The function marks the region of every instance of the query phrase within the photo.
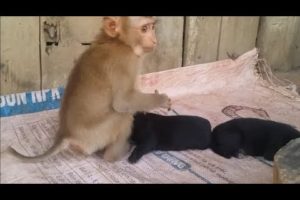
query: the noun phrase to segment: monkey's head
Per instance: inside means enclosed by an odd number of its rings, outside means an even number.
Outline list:
[[[155,30],[155,23],[156,21],[154,17],[103,17],[103,31],[111,38],[117,39],[127,45],[131,47],[134,53],[138,56],[140,56],[145,53],[150,52],[156,47],[157,43],[156,35]]]

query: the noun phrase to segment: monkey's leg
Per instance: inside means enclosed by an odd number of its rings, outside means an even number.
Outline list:
[[[106,148],[104,152],[103,159],[109,162],[114,162],[120,159],[129,151],[130,147],[129,143],[125,140],[120,140],[120,139]]]
[[[115,141],[118,136],[119,130],[124,127],[119,127],[120,122],[120,118],[121,119],[125,117],[114,113],[109,115],[102,121],[96,121],[88,126],[85,124],[77,124],[77,126],[71,129],[72,134],[69,139],[72,148],[86,155],[90,155],[100,150],[102,150],[109,145],[114,141]]]
[[[84,156],[88,156],[91,155],[99,149],[99,145],[95,143],[89,143],[91,144],[86,143],[83,141],[76,139],[72,138],[71,140],[70,138],[70,148],[74,151],[84,155]]]
[[[119,126],[119,132],[117,137],[116,140],[111,143],[105,150],[103,157],[106,161],[113,162],[120,159],[122,157],[129,151],[130,147],[129,140],[128,140],[131,133],[132,129],[133,118],[131,116],[129,117],[122,117],[124,118],[120,120],[120,122],[115,124],[115,126]]]

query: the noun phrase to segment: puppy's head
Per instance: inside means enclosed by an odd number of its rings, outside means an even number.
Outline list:
[[[238,132],[234,132],[226,130],[224,130],[221,128],[215,128],[212,132],[211,145],[211,149],[216,153],[226,158],[229,158],[237,155],[242,144],[241,136]]]

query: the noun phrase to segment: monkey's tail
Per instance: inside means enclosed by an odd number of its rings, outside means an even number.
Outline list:
[[[12,155],[21,160],[24,162],[39,162],[47,158],[56,154],[66,147],[66,142],[68,142],[69,141],[61,136],[57,138],[58,139],[54,142],[53,146],[44,153],[40,155],[34,156],[27,156],[23,155],[18,152],[13,148],[11,146],[7,148],[8,153],[12,154]]]

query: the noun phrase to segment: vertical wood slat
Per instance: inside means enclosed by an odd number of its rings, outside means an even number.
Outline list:
[[[184,59],[183,66],[191,65],[215,61],[217,59],[218,45],[218,40],[220,29],[221,17],[186,17],[186,23],[184,47]]]
[[[39,17],[2,17],[0,18],[1,22],[1,44],[1,69],[1,95],[26,91],[31,90],[36,90],[40,89],[40,72],[39,49]]]
[[[294,69],[300,69],[300,18],[299,16],[294,20],[296,20],[295,27],[296,25],[295,30],[296,28],[294,35],[294,40],[293,45],[295,46],[292,46],[293,59],[291,68]]]
[[[222,23],[220,37],[219,39],[220,41],[218,52],[218,60],[220,60],[228,58],[228,55],[238,56],[254,48],[255,48],[258,28],[259,22],[259,17],[222,17]]]
[[[291,17],[262,17],[260,24],[257,45],[260,49],[261,56],[265,58],[271,66],[273,70],[286,71],[300,66],[300,17]]]

